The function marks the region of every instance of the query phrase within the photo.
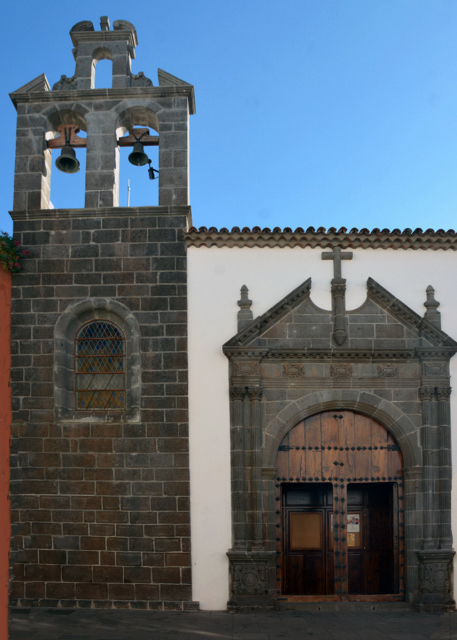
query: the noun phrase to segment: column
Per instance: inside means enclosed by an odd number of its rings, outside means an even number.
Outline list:
[[[452,476],[451,457],[451,437],[450,414],[450,406],[449,399],[451,391],[450,386],[436,387],[436,395],[438,403],[438,478],[437,487],[440,519],[439,544],[441,549],[452,549],[451,515],[451,480]]]
[[[250,493],[251,501],[250,507],[252,528],[252,549],[260,551],[264,549],[263,543],[262,524],[262,487],[261,458],[262,438],[260,414],[260,403],[262,396],[262,389],[258,387],[250,387],[247,389],[250,402],[250,425],[251,447],[251,489]]]
[[[422,402],[422,421],[421,438],[423,462],[423,534],[422,549],[435,549],[437,545],[434,536],[434,501],[435,479],[434,466],[435,434],[433,405],[434,387],[422,386],[419,390],[419,395]]]
[[[230,388],[231,408],[231,457],[232,461],[231,480],[232,489],[233,547],[236,551],[246,549],[246,474],[245,451],[244,401],[246,391],[245,387],[234,386]]]

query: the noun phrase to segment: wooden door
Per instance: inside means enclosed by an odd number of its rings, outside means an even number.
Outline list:
[[[348,594],[355,595],[384,594],[393,594],[398,592],[398,572],[395,563],[395,557],[398,553],[398,537],[394,517],[394,509],[397,487],[392,483],[376,484],[349,484],[347,488],[347,511],[348,515],[347,536],[348,580]]]
[[[332,484],[297,484],[285,485],[283,492],[283,514],[285,526],[285,549],[284,553],[285,573],[284,593],[294,595],[324,595],[333,593],[333,551],[329,547],[329,529],[331,525],[330,515],[333,508]]]
[[[276,499],[279,503],[277,512],[278,597],[287,599],[294,598],[332,600],[401,600],[404,593],[404,547],[403,494],[402,454],[392,435],[379,422],[351,411],[332,411],[315,415],[303,421],[291,430],[279,447],[277,458]]]

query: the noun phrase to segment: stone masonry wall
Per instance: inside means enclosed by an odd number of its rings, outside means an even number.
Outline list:
[[[187,339],[186,256],[181,234],[187,223],[188,207],[147,207],[138,209],[99,209],[14,212],[15,237],[31,251],[23,273],[14,276],[12,311],[12,373],[13,415],[11,457],[11,498],[13,531],[11,596],[13,604],[49,606],[78,606],[182,609],[197,607],[191,600],[187,387]],[[81,419],[56,422],[54,410],[54,326],[69,304],[92,297],[114,299],[133,311],[141,332],[141,414],[139,422],[122,421],[113,413],[93,421]]]

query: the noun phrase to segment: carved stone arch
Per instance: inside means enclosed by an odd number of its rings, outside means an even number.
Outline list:
[[[265,426],[262,453],[263,486],[264,494],[263,501],[265,512],[270,512],[268,517],[272,520],[276,505],[274,497],[274,478],[276,467],[276,457],[280,444],[288,433],[303,420],[319,413],[331,410],[347,410],[364,415],[375,420],[387,429],[395,439],[402,453],[404,465],[404,482],[406,538],[406,575],[407,599],[412,600],[418,588],[418,577],[416,551],[420,546],[422,531],[420,521],[422,472],[423,468],[422,453],[419,441],[418,429],[410,418],[391,402],[371,393],[349,389],[333,389],[310,393],[290,403],[279,412],[277,416]],[[266,545],[271,548],[275,533],[272,528],[270,543]]]
[[[125,336],[126,342],[126,368],[127,378],[126,409],[120,419],[126,421],[135,422],[140,420],[141,370],[140,345],[140,330],[136,319],[132,312],[123,304],[114,300],[106,298],[90,298],[69,305],[56,324],[54,332],[54,376],[55,410],[56,420],[82,420],[87,421],[94,420],[94,415],[89,412],[76,411],[75,404],[74,343],[77,332],[80,327],[91,320],[102,319],[113,322],[121,328]],[[110,418],[108,414],[101,416],[98,411],[96,417],[97,421]]]
[[[70,109],[68,105],[63,105],[59,108],[59,104],[52,105],[42,113],[47,118],[48,130],[56,132],[59,125],[66,125],[73,124],[78,126],[83,131],[87,132],[87,122],[86,117],[90,110],[78,103],[74,103]]]
[[[163,108],[150,101],[139,100],[137,105],[132,105],[130,99],[128,107],[124,101],[116,109],[117,114],[116,125],[116,130],[121,129],[123,133],[136,126],[145,126],[150,127],[159,133],[160,127],[160,121],[158,113]],[[157,107],[155,110],[154,105]]]
[[[268,468],[274,467],[277,450],[286,434],[302,420],[312,415],[333,409],[350,410],[366,415],[380,422],[395,438],[401,449],[406,469],[422,466],[422,454],[418,441],[416,428],[408,416],[392,403],[373,394],[354,390],[339,389],[335,390],[327,390],[309,394],[287,405],[266,427],[264,433],[264,444],[262,454],[262,467]]]
[[[102,60],[107,59],[113,61],[113,52],[109,47],[105,46],[97,46],[92,53],[93,61],[94,64]]]

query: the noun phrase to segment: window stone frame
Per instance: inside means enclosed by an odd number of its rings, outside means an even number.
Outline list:
[[[140,422],[141,375],[140,332],[137,320],[131,311],[122,303],[106,298],[88,298],[88,299],[70,304],[56,323],[54,334],[54,376],[55,418],[57,422],[66,421],[111,421],[115,415],[117,421]],[[124,334],[126,342],[126,410],[88,411],[77,411],[75,405],[75,379],[74,346],[77,333],[84,324],[94,320],[105,320],[117,324]]]

